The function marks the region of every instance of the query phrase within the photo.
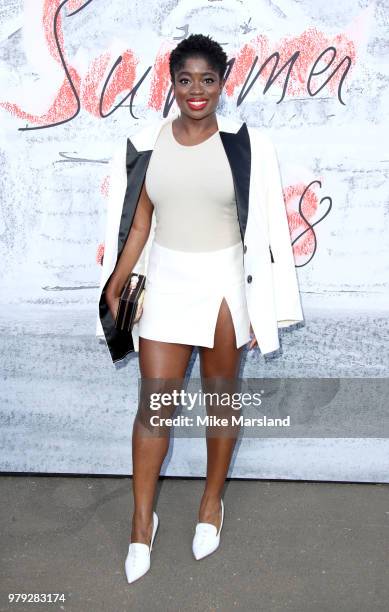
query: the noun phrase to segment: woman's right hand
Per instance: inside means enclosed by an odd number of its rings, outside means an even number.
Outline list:
[[[119,306],[119,296],[115,294],[109,293],[106,294],[106,299],[109,309],[114,320],[116,320],[117,313]]]

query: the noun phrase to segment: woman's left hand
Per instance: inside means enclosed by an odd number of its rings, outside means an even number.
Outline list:
[[[145,289],[143,289],[141,293],[139,298],[138,303],[136,314],[134,320],[134,324],[138,322],[142,315],[143,311],[143,304],[145,292]]]
[[[250,332],[251,340],[249,341],[249,345],[248,350],[251,350],[254,346],[258,345],[253,329],[251,323],[250,324]]]

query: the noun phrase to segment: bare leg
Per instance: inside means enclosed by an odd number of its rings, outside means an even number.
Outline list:
[[[241,356],[243,347],[236,348],[235,332],[232,318],[227,301],[223,299],[219,312],[215,333],[214,348],[200,347],[200,360],[201,376],[207,378],[214,378],[236,379],[238,375]],[[220,500],[236,440],[237,434],[233,437],[220,436],[207,437],[207,468],[206,483],[199,510],[199,521],[213,524],[219,527],[221,520],[221,511]]]
[[[161,467],[169,447],[169,434],[152,436],[142,423],[140,416],[140,408],[134,422],[132,442],[133,476],[132,480],[134,500],[134,511],[132,523],[131,542],[137,542],[150,543],[152,531],[152,516],[155,493]],[[139,363],[142,380],[149,379],[184,379],[194,346],[156,341],[139,337]]]

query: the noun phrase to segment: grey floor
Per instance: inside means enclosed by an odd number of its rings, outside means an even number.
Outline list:
[[[191,541],[204,480],[198,479],[161,478],[156,508],[160,518],[160,527],[153,547],[151,571],[138,582],[128,586],[122,565],[127,551],[132,504],[131,477],[44,476],[43,475],[2,475],[1,482],[1,610],[63,610],[89,612],[155,611],[221,611],[237,610],[274,612],[284,610],[300,612],[375,612],[388,610],[389,592],[389,498],[387,485],[313,482],[229,480],[224,491],[225,519],[219,550],[205,559],[195,562],[191,552]],[[8,593],[65,593],[66,601],[62,604],[8,604]]]

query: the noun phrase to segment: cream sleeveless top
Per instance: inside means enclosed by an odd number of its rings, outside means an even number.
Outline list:
[[[168,248],[184,251],[212,251],[229,247],[241,241],[234,187],[230,165],[218,131],[199,145],[188,146],[178,143],[173,133],[172,121],[162,127],[151,156],[146,174],[145,183],[147,193],[155,209],[156,220],[154,240],[159,244]]]

